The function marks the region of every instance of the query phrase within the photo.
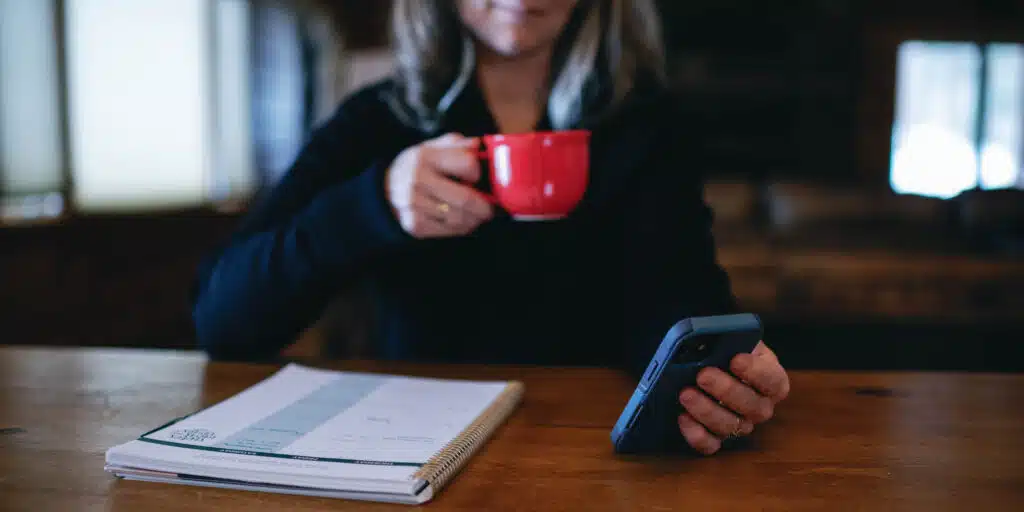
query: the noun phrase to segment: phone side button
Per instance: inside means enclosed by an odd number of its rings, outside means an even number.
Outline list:
[[[648,370],[643,380],[645,384],[650,385],[653,381],[657,372],[659,365],[659,361],[655,360],[652,361]]]
[[[633,414],[628,423],[626,429],[628,431],[632,429],[636,421],[644,409],[644,405],[642,403],[636,410]]]

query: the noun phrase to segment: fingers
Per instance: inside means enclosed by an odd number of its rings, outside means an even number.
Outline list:
[[[410,208],[399,211],[399,220],[404,230],[413,236],[419,238],[436,238],[446,236],[450,236],[451,229],[443,223],[437,219]]]
[[[473,231],[483,220],[467,213],[463,210],[453,207],[448,203],[429,194],[417,193],[414,208],[420,215],[428,216],[443,226],[448,234],[465,235]]]
[[[410,209],[415,213],[419,215],[424,216],[434,221],[439,224],[447,224],[445,213],[441,211],[440,205],[439,201],[424,194],[420,193],[414,193],[411,200]]]
[[[775,353],[762,341],[760,341],[752,352],[753,356],[769,356],[777,359]]]
[[[721,447],[721,440],[710,434],[707,429],[691,416],[686,413],[679,415],[678,421],[681,432],[689,445],[704,455],[711,455],[718,451]]]
[[[730,369],[735,376],[716,368],[705,368],[698,374],[697,381],[699,388],[686,388],[680,395],[680,401],[686,412],[679,417],[680,430],[689,444],[702,453],[711,454],[721,449],[722,439],[734,435],[744,436],[752,433],[755,424],[769,420],[773,416],[775,404],[786,398],[789,392],[789,377],[773,352],[760,342],[752,353],[737,355],[731,362]]]
[[[468,183],[477,183],[481,177],[480,163],[473,149],[478,144],[475,139],[468,139],[457,136],[447,136],[435,140],[423,146],[420,155],[423,165],[438,172]]]
[[[446,213],[441,207],[442,202],[423,193],[413,192],[408,205],[400,210],[400,221],[404,229],[411,234],[419,238],[433,238],[447,236],[454,234],[464,235],[477,226],[454,216],[463,217],[459,212],[449,209]]]
[[[421,183],[425,192],[463,214],[469,215],[477,223],[485,221],[493,216],[493,210],[491,204],[484,198],[482,194],[471,187],[453,181],[435,173],[428,173],[423,176]]]
[[[762,394],[776,403],[785,399],[789,395],[790,387],[788,374],[771,351],[766,347],[761,351],[755,354],[739,354],[731,361],[730,368],[734,374]]]
[[[755,423],[761,423],[770,419],[774,411],[774,405],[771,399],[761,395],[756,390],[717,368],[710,367],[704,369],[698,374],[697,383],[700,388],[716,400],[721,401],[724,406],[745,418]]]
[[[745,420],[713,401],[706,395],[693,388],[687,388],[680,394],[680,400],[689,415],[707,429],[719,437],[727,437],[733,435],[746,435],[753,431],[753,424],[749,421]]]
[[[424,144],[421,155],[426,168],[433,171],[424,173],[418,181],[422,186],[427,194],[459,211],[454,215],[455,219],[449,221],[458,224],[465,223],[460,216],[469,215],[472,222],[483,222],[493,216],[493,208],[483,195],[472,188],[457,182],[475,183],[480,180],[481,174],[480,165],[473,150],[479,145],[478,139],[464,137],[458,134],[448,134]],[[446,179],[445,175],[456,179],[457,181]]]
[[[493,209],[485,194],[459,182],[477,182],[480,177],[480,165],[476,157],[479,140],[455,134],[449,134],[405,149],[399,154],[388,168],[384,185],[387,199],[405,230],[418,238],[466,235],[493,216]]]

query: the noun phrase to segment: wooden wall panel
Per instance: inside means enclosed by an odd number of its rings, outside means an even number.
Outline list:
[[[182,214],[163,218],[110,218],[69,220],[66,224],[18,229],[0,227],[0,343],[172,346],[191,346],[193,338],[188,306],[188,294],[200,259],[224,237],[237,221],[236,217],[214,214]]]

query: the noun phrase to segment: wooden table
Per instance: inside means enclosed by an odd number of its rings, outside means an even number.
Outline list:
[[[609,430],[632,389],[625,377],[607,370],[504,367],[390,365],[338,363],[335,367],[452,377],[521,378],[528,388],[524,403],[511,420],[428,507],[439,510],[837,510],[1024,510],[1024,376],[943,374],[799,373],[793,375],[793,394],[770,425],[763,427],[749,448],[702,459],[617,457],[610,452]],[[249,492],[117,481],[102,471],[104,449],[133,438],[165,420],[225,398],[271,374],[276,366],[209,363],[199,354],[153,351],[0,348],[0,453],[0,511],[50,511],[291,510],[295,511],[403,509],[408,507]]]

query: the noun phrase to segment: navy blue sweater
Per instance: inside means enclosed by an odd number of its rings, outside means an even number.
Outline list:
[[[401,123],[386,103],[394,85],[386,80],[357,92],[341,105],[331,119],[316,130],[280,183],[249,213],[232,237],[202,264],[195,287],[193,316],[199,344],[215,359],[260,359],[274,356],[317,319],[337,293],[357,283],[368,286],[378,317],[373,337],[376,358],[388,359],[617,366],[634,371],[644,366],[663,335],[675,321],[687,316],[733,312],[735,308],[727,277],[716,262],[709,209],[703,201],[698,128],[664,89],[638,87],[614,113],[591,123],[591,180],[583,203],[568,219],[552,222],[516,222],[502,215],[463,238],[418,240],[403,232],[385,199],[384,176],[387,166],[402,149],[450,131],[472,136],[496,132],[496,125],[475,82],[462,92],[437,130],[429,134]]]

